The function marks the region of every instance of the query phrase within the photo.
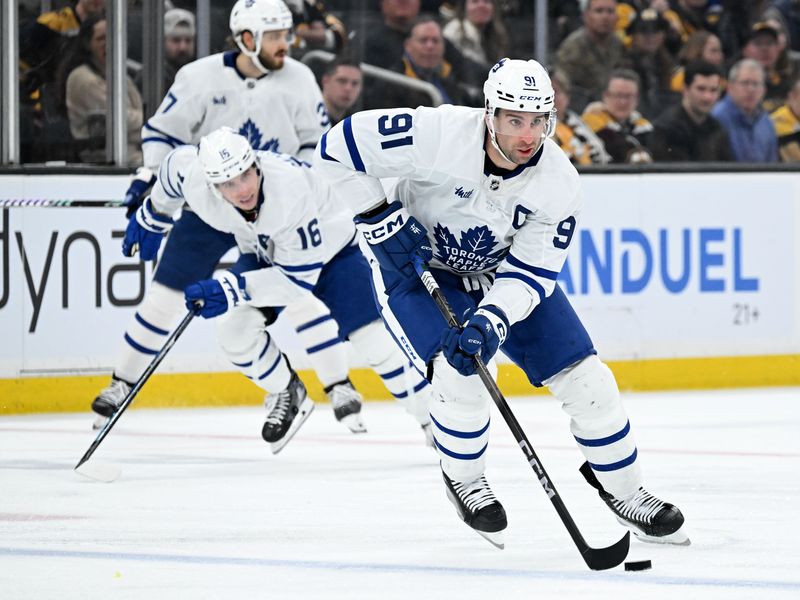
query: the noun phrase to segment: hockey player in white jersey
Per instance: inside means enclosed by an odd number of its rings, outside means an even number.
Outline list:
[[[282,0],[239,0],[231,11],[230,28],[240,50],[204,57],[182,68],[155,115],[142,127],[144,170],[133,183],[126,198],[135,210],[167,153],[181,144],[197,144],[200,137],[222,126],[231,126],[245,136],[256,150],[274,150],[310,160],[319,137],[329,124],[321,94],[311,70],[286,55],[292,40],[292,15]],[[98,427],[110,417],[166,339],[183,310],[182,292],[189,283],[209,276],[223,255],[235,245],[232,235],[215,231],[188,209],[175,224],[160,260],[151,287],[125,333],[121,354],[115,365],[111,384],[98,395],[91,406],[100,416],[94,426]],[[360,417],[361,397],[347,379],[347,359],[345,349],[338,339],[335,324],[325,306],[310,296],[303,302],[294,302],[287,312],[332,403],[337,420],[355,414],[345,422],[354,432],[365,431]],[[152,260],[156,254],[142,253],[142,260]]]
[[[490,397],[475,372],[474,355],[479,355],[495,370],[492,358],[499,348],[538,386],[546,385],[571,417],[571,431],[587,462],[581,470],[619,520],[644,541],[686,544],[681,511],[644,490],[635,442],[612,372],[596,355],[590,338],[556,281],[576,229],[582,201],[579,177],[567,157],[549,137],[555,129],[554,93],[546,71],[535,61],[501,59],[491,70],[485,85],[485,110],[445,105],[437,108],[378,110],[357,113],[331,129],[319,142],[315,168],[350,201],[363,237],[361,245],[370,260],[377,297],[385,321],[420,371],[429,375],[437,400],[429,406],[447,494],[466,523],[501,548],[506,513],[484,478],[489,432]],[[420,258],[427,263],[464,327],[450,329],[415,272],[413,263]],[[380,177],[399,178],[387,200]]]
[[[315,176],[309,165],[293,157],[271,152],[254,152],[246,139],[229,128],[222,128],[202,138],[198,147],[185,145],[167,154],[152,192],[139,209],[125,234],[124,249],[137,245],[154,253],[172,224],[171,217],[186,200],[198,218],[213,227],[234,236],[242,256],[233,267],[214,278],[191,282],[185,290],[187,308],[201,302],[200,314],[208,318],[228,313],[218,321],[218,335],[221,347],[232,363],[267,392],[268,415],[261,434],[276,453],[284,446],[314,408],[303,385],[266,330],[275,308],[287,306],[313,294],[326,305],[342,339],[349,339],[357,353],[382,377],[388,389],[409,409],[423,426],[430,422],[427,412],[418,415],[408,403],[414,395],[424,399],[432,393],[428,382],[417,373],[407,384],[404,370],[407,360],[382,323],[371,290],[369,266],[358,248],[353,220],[331,189]]]

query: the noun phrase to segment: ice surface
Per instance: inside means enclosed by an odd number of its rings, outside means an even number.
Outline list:
[[[334,420],[329,404],[321,405],[282,453],[274,457],[261,439],[262,407],[206,410],[131,410],[125,413],[91,459],[120,466],[123,475],[113,484],[96,483],[77,476],[72,468],[94,439],[90,413],[0,417],[0,596],[3,600],[304,598],[313,599],[498,599],[525,598],[658,600],[800,598],[800,553],[797,549],[800,496],[800,388],[679,393],[628,394],[624,397],[638,443],[647,489],[682,508],[693,545],[687,548],[646,545],[634,540],[628,560],[652,559],[653,570],[589,572],[498,413],[494,411],[487,478],[509,514],[505,551],[497,550],[459,521],[444,492],[436,458],[413,419],[394,403],[366,403],[363,413],[369,433],[354,436]],[[569,434],[567,418],[553,398],[511,399],[512,407],[589,544],[607,546],[624,532],[578,472],[582,458]]]

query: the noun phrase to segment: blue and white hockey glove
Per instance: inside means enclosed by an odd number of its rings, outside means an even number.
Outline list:
[[[188,310],[194,311],[205,318],[212,318],[220,315],[237,306],[243,305],[251,299],[245,290],[246,284],[244,277],[228,270],[211,279],[201,280],[187,286],[184,292],[185,296],[185,303]]]
[[[427,237],[427,230],[413,217],[411,216],[398,200],[388,205],[386,209],[377,214],[369,216],[358,215],[355,219],[356,227],[370,245],[373,252],[381,267],[387,270],[400,273],[407,277],[416,277],[414,261],[418,258],[427,263],[432,259],[432,250]]]
[[[169,217],[158,213],[153,209],[150,197],[148,197],[129,220],[122,245],[122,251],[125,256],[132,257],[138,249],[142,261],[155,260],[163,237],[172,228],[174,221]]]
[[[494,305],[487,305],[481,307],[472,315],[463,328],[452,327],[444,331],[441,338],[442,350],[449,364],[461,374],[467,376],[475,374],[476,370],[474,356],[479,355],[485,364],[494,356],[500,346],[506,339],[509,328],[509,323],[504,313]]]
[[[142,203],[143,199],[156,180],[156,175],[149,169],[145,167],[140,167],[137,170],[125,194],[124,201],[126,208],[126,218],[130,219]]]

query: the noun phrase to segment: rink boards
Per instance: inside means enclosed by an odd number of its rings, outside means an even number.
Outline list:
[[[623,388],[643,390],[800,384],[800,176],[790,173],[584,175],[585,205],[560,282],[591,333],[600,354],[612,366]],[[126,222],[121,208],[0,208],[0,253],[2,280],[0,291],[0,414],[46,410],[86,410],[87,400],[105,383],[125,329],[152,276],[152,266],[121,256],[120,245]],[[261,394],[228,367],[215,348],[213,324],[197,319],[181,339],[137,401],[137,405],[196,405],[257,403]],[[127,176],[13,176],[0,176],[0,199],[121,199],[127,184]],[[368,398],[387,396],[378,379],[353,358],[354,379]],[[515,366],[501,365],[500,383],[507,394],[528,394],[531,389]],[[304,353],[279,319],[274,332],[296,367],[307,369]]]

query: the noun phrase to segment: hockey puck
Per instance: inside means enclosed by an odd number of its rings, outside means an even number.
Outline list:
[[[650,560],[645,560],[641,561],[632,561],[624,563],[624,567],[625,571],[640,571],[647,570],[652,568],[652,564]]]

